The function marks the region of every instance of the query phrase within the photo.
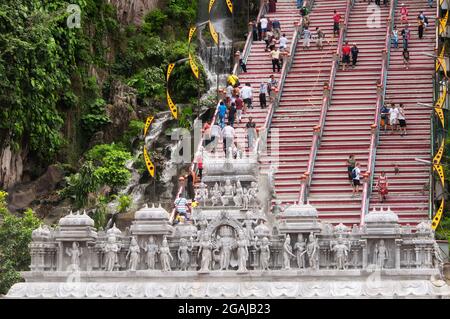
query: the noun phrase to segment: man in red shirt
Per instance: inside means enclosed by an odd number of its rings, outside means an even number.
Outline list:
[[[240,123],[242,118],[242,114],[243,108],[244,106],[243,101],[238,95],[235,100],[236,109],[237,113],[237,117],[238,123]]]
[[[333,38],[336,33],[339,37],[339,24],[341,19],[341,15],[335,10],[334,9],[333,19],[334,23],[333,30]]]
[[[343,71],[345,71],[345,66],[350,64],[350,58],[351,48],[348,43],[348,41],[346,41],[344,46],[342,50],[342,55]]]

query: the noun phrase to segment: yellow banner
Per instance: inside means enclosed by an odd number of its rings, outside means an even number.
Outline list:
[[[215,43],[218,44],[218,35],[216,31],[215,30],[214,26],[211,21],[209,21],[209,25],[210,33]]]
[[[148,154],[147,150],[144,145],[144,150],[143,150],[145,162],[149,173],[152,177],[154,177],[155,171],[155,167],[150,158]]]
[[[433,168],[438,174],[443,187],[444,187],[445,183],[444,179],[444,175],[443,166],[440,164],[436,164],[432,166],[434,167]]]
[[[188,43],[190,43],[195,32],[196,31],[196,27],[191,27],[189,31]]]
[[[231,13],[233,13],[233,5],[231,0],[226,0],[227,5],[230,12]]]
[[[195,60],[192,56],[190,52],[189,53],[189,60],[191,69],[197,79],[199,78],[199,70],[197,64],[196,66]]]
[[[447,90],[446,86],[443,86],[443,92],[439,98],[436,102],[435,107],[438,108],[442,108],[445,101],[446,100]]]
[[[440,221],[442,217],[444,206],[444,199],[442,199],[441,202],[440,206],[437,212],[433,218],[432,225],[433,230],[436,230],[437,226],[438,226]]]
[[[444,128],[445,126],[443,110],[442,108],[436,108],[434,109],[440,120],[442,127]]]
[[[215,0],[210,0],[209,5],[208,12],[210,13],[213,6],[215,2]]]
[[[447,79],[447,71],[446,64],[444,56],[444,47],[443,47],[439,56],[437,57],[436,62],[436,72],[438,71],[441,66],[443,71],[444,73],[444,75]]]
[[[148,116],[146,120],[146,121],[144,129],[144,138],[147,134],[148,128],[149,128],[154,118],[153,116]]]
[[[448,18],[448,14],[449,14],[447,10],[445,17],[440,19],[439,20],[439,33],[442,35],[446,30],[447,22]]]
[[[167,73],[167,82],[169,82],[170,75],[175,65],[174,63],[170,63],[168,66]]]
[[[443,140],[439,149],[433,159],[433,164],[438,165],[436,164],[440,164],[443,154],[444,148],[444,140]]]
[[[169,94],[169,92],[167,89],[166,93],[167,101],[170,111],[171,111],[174,118],[177,119],[177,107],[172,100]]]

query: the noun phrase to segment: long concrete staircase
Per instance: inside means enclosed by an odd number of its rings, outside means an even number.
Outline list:
[[[361,165],[361,172],[367,171],[371,131],[370,129],[376,110],[377,90],[376,83],[380,76],[382,64],[382,51],[385,45],[386,33],[386,19],[389,13],[389,7],[381,6],[381,18],[378,25],[371,24],[372,20],[367,18],[369,13],[367,3],[357,1],[351,11],[346,39],[351,44],[356,43],[359,49],[358,63],[354,69],[338,70],[335,79],[335,84],[330,106],[328,110],[321,143],[316,156],[308,198],[309,202],[318,209],[320,218],[334,224],[339,223],[350,225],[360,223],[361,207],[361,196],[353,198],[351,185],[348,179],[346,161],[350,154],[354,154],[356,159]]]
[[[419,103],[433,104],[433,87],[434,59],[422,53],[434,54],[435,38],[435,22],[434,18],[436,10],[435,3],[433,8],[429,8],[426,2],[415,0],[406,0],[405,4],[409,10],[409,19],[411,26],[411,38],[409,43],[410,61],[409,69],[405,69],[403,63],[401,37],[399,43],[399,49],[391,48],[391,56],[387,82],[386,103],[404,103],[407,122],[407,135],[402,137],[399,132],[393,134],[381,132],[376,154],[374,186],[380,173],[384,170],[387,174],[389,185],[389,194],[386,202],[380,204],[376,188],[375,187],[370,200],[370,209],[390,206],[393,211],[398,214],[401,223],[415,225],[423,219],[428,219],[428,188],[430,166],[415,160],[419,159],[430,160],[430,113],[433,109],[417,105]],[[418,39],[417,24],[417,16],[422,9],[429,20],[429,25],[426,29],[422,40]],[[396,9],[395,22],[400,32],[403,28],[400,19],[399,9]],[[398,165],[400,172],[397,176],[394,172],[394,164]]]
[[[234,127],[237,139],[248,154],[245,125],[248,121],[250,116],[256,124],[257,129],[264,126],[269,108],[261,109],[259,98],[259,89],[261,81],[268,82],[270,75],[274,74],[277,81],[280,76],[279,72],[273,72],[272,67],[272,61],[270,56],[270,52],[265,52],[266,45],[264,41],[256,41],[252,43],[249,55],[246,62],[248,72],[239,74],[239,80],[241,84],[250,83],[252,88],[253,98],[252,104],[254,108],[248,109],[247,113],[242,116],[242,122],[239,124],[236,119]],[[288,40],[288,48],[292,43],[292,39],[295,29],[294,22],[298,22],[300,18],[299,10],[297,10],[295,0],[278,0],[275,13],[266,13],[265,16],[271,20],[275,18],[281,23],[281,34],[285,33]],[[220,141],[217,148],[217,156],[224,156],[222,141]],[[269,105],[269,100],[267,97],[267,105]]]
[[[275,176],[276,198],[284,204],[290,204],[298,200],[301,176],[306,170],[309,157],[314,126],[318,124],[323,97],[323,86],[330,76],[333,54],[336,50],[337,38],[333,38],[333,23],[332,18],[333,10],[337,10],[342,16],[345,11],[347,0],[339,0],[331,2],[323,0],[315,0],[310,16],[310,29],[314,35],[316,27],[320,27],[326,35],[326,39],[323,50],[319,50],[315,41],[311,41],[311,47],[303,50],[303,40],[299,38],[293,63],[286,79],[279,106],[274,113],[268,137],[268,153],[262,157],[263,168],[267,169],[270,165],[274,165],[278,168]]]

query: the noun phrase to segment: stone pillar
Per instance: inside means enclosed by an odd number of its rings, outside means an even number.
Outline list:
[[[198,247],[193,247],[192,249],[190,261],[191,265],[190,266],[190,270],[197,270],[198,265],[197,262]]]
[[[86,264],[86,271],[92,271],[92,248],[91,246],[90,248],[88,243],[86,243],[86,258],[85,256]]]
[[[415,251],[415,257],[416,255],[415,260],[416,268],[419,268],[421,263],[420,256],[421,258],[420,252],[420,248],[416,246],[414,249]]]
[[[363,269],[367,268],[368,262],[368,255],[367,242],[363,242],[362,245],[362,267]]]
[[[63,266],[64,250],[64,246],[62,241],[61,240],[58,244],[58,258],[57,267],[58,271],[63,271]]]
[[[396,240],[395,255],[395,267],[396,269],[400,269],[401,267],[401,240]]]
[[[426,266],[430,268],[432,268],[432,259],[431,250],[433,250],[429,247],[427,247],[426,249],[425,247],[426,255]]]

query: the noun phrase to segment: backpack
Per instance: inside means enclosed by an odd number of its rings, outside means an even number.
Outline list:
[[[357,175],[356,172],[356,168],[353,169],[351,175],[352,173],[352,179],[356,179]]]

